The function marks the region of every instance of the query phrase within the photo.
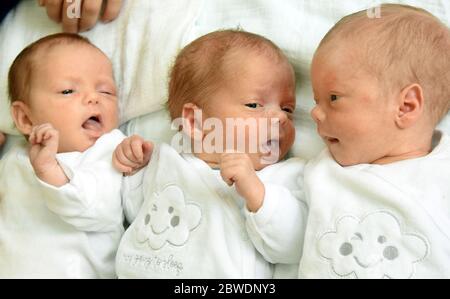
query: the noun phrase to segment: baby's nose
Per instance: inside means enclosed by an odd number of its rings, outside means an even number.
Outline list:
[[[273,119],[277,119],[277,121],[281,124],[285,123],[287,120],[288,119],[287,112],[286,112],[279,108],[274,108],[270,110],[270,118]]]
[[[311,115],[313,119],[316,123],[323,122],[325,120],[326,116],[324,112],[320,107],[321,106],[317,105],[311,110]]]
[[[96,93],[90,93],[86,95],[84,100],[86,104],[97,104],[99,103],[99,99]]]

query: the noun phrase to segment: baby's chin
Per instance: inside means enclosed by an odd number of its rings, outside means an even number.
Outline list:
[[[58,153],[79,152],[83,152],[87,150],[94,145],[97,140],[98,139],[91,139],[87,140],[83,140],[82,142],[60,142],[59,146]]]
[[[341,166],[343,167],[347,167],[356,165],[361,164],[370,164],[370,161],[367,161],[361,158],[362,159],[355,159],[355,157],[350,157],[337,154],[330,151],[331,155],[336,162]]]
[[[280,159],[279,155],[274,156],[270,155],[254,154],[254,156],[251,156],[252,163],[256,171],[259,171],[278,162],[283,159],[285,155],[283,155]]]

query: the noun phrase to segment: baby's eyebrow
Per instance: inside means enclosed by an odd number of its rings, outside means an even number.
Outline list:
[[[61,81],[73,83],[79,83],[81,80],[81,78],[73,76],[68,76],[64,77],[60,77]]]

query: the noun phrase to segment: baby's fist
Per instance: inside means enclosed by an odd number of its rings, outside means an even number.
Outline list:
[[[58,151],[59,141],[59,134],[57,130],[53,128],[51,124],[45,124],[33,127],[29,137],[30,146],[29,155],[32,166],[37,176],[43,181],[57,187],[61,186],[67,183],[68,179],[56,160],[56,155]]]
[[[31,145],[29,153],[31,162],[35,169],[39,170],[47,168],[49,165],[53,167],[56,162],[55,158],[58,150],[59,138],[59,134],[57,130],[53,128],[51,124],[46,123],[46,124],[39,125],[33,127],[29,137],[29,141]]]
[[[226,153],[221,156],[220,168],[221,170],[221,175],[224,181],[230,186],[234,184],[237,192],[246,200],[248,209],[253,212],[256,212],[263,204],[265,189],[263,184],[257,176],[252,162],[249,156],[244,153]]]
[[[147,165],[150,160],[154,145],[150,142],[146,141],[141,137],[137,135],[134,135],[125,139],[119,144],[114,152],[113,157],[113,165],[115,169],[127,175],[131,175],[135,173]]]

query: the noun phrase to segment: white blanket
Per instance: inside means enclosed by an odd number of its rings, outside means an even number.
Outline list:
[[[146,114],[162,109],[167,97],[167,85],[169,68],[178,50],[192,40],[208,32],[219,29],[240,27],[245,30],[264,35],[275,42],[285,51],[294,67],[297,75],[297,139],[293,149],[293,154],[304,158],[312,157],[322,149],[323,144],[318,136],[309,112],[313,104],[309,75],[311,58],[320,40],[336,21],[347,14],[379,4],[379,1],[367,0],[349,0],[343,1],[325,0],[181,0],[125,0],[119,18],[110,24],[96,26],[93,30],[85,34],[112,59],[119,88],[121,115],[122,123],[134,119],[128,124],[137,131],[127,130],[152,138],[155,132],[160,136],[170,136],[169,124],[161,121],[161,114],[157,113],[156,119]],[[7,96],[7,71],[12,61],[24,46],[42,36],[59,31],[60,26],[48,20],[44,10],[38,7],[34,0],[24,0],[14,13],[9,15],[0,29],[0,126],[0,130],[12,134],[17,134],[10,117]],[[390,2],[414,5],[426,9],[450,26],[450,0],[395,0]],[[450,134],[450,119],[440,127]]]

